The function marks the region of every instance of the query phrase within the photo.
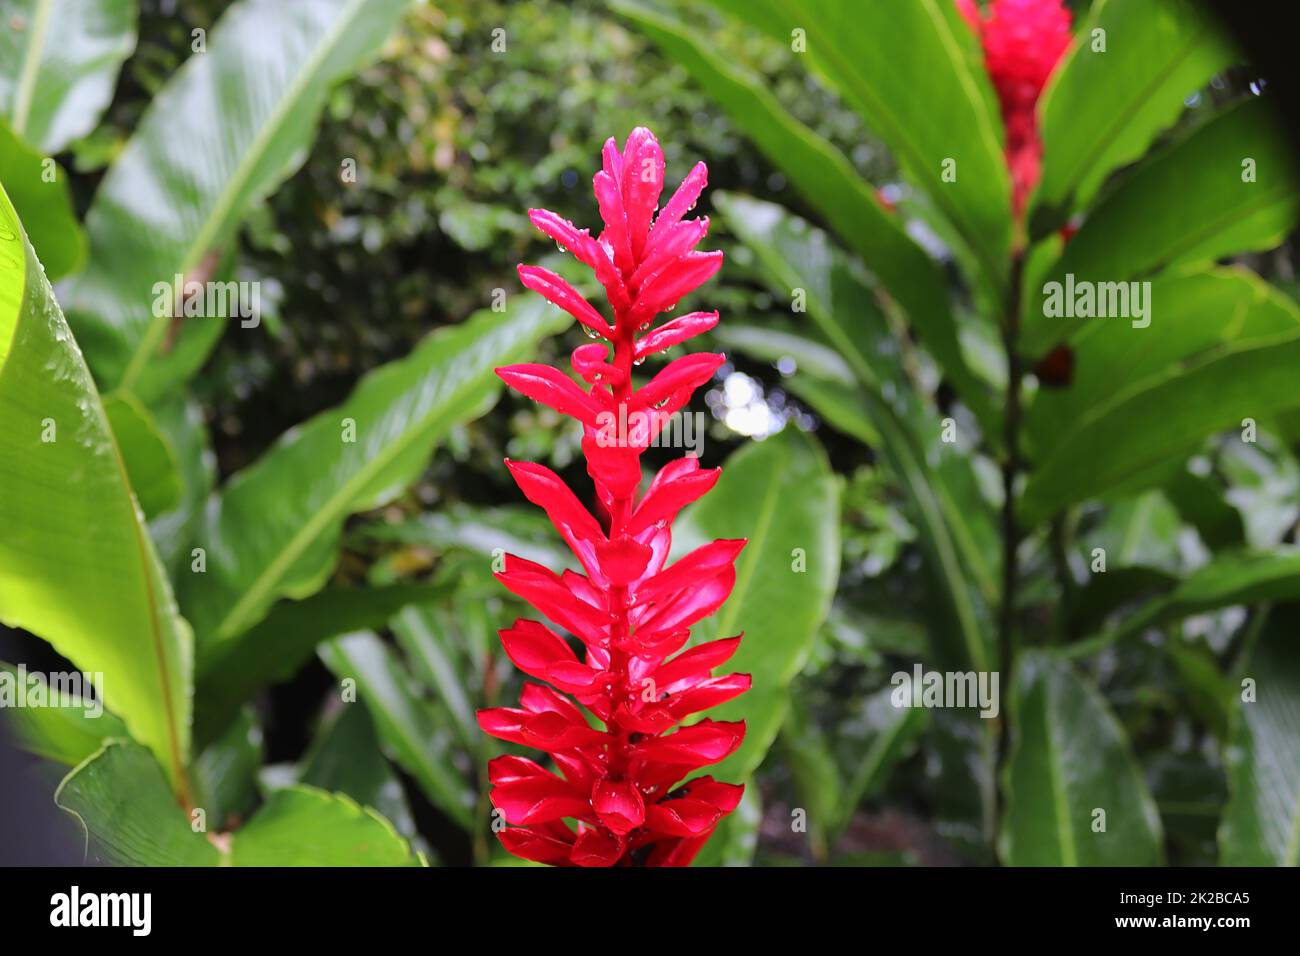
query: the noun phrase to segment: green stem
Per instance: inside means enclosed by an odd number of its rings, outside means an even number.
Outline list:
[[[1020,445],[1022,382],[1024,374],[1023,362],[1019,352],[1020,319],[1022,303],[1023,251],[1017,251],[1012,257],[1006,317],[1003,327],[1003,344],[1007,367],[1007,399],[1004,420],[1002,478],[1004,497],[1001,518],[1002,560],[1002,589],[998,631],[998,664],[1007,687],[1013,671],[1015,647],[1015,611],[1019,580],[1017,554],[1021,538],[1017,520],[1015,486],[1022,465]],[[996,778],[999,779],[1009,751],[1009,722],[1004,711],[999,723]],[[1000,791],[994,779],[995,800],[1000,801]]]

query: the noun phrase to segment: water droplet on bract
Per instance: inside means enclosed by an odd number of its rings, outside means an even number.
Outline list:
[[[638,325],[638,331],[641,332],[647,331],[651,326],[652,323],[648,320]]]
[[[665,311],[669,312],[673,312],[677,309],[678,303],[674,302],[666,307]]]
[[[594,340],[599,340],[602,336],[598,331],[583,324],[582,328],[587,337]]]
[[[633,366],[640,366],[644,364],[646,360],[645,356],[641,356],[633,359]]]
[[[558,242],[556,244],[557,248],[560,253],[567,253],[567,249],[562,243]]]

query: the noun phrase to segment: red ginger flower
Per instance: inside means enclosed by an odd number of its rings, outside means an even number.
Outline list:
[[[1037,183],[1041,172],[1042,145],[1037,126],[1036,108],[1039,96],[1071,41],[1071,17],[1062,0],[993,0],[983,21],[973,0],[956,0],[958,10],[980,37],[985,55],[985,64],[998,96],[1007,137],[1006,155],[1013,186],[1013,211],[1017,217],[1021,215],[1025,202]]]
[[[707,168],[699,162],[655,217],[664,177],[664,156],[652,132],[637,127],[620,152],[611,137],[593,184],[605,230],[596,239],[550,211],[529,210],[534,225],[593,270],[607,297],[612,323],[561,277],[537,266],[519,266],[521,282],[574,316],[599,343],[584,344],[572,352],[572,365],[589,389],[549,365],[525,364],[496,370],[512,388],[583,423],[583,453],[608,525],[602,525],[555,473],[540,464],[506,461],[524,496],[545,511],[586,572],[556,572],[509,554],[498,580],[585,646],[581,655],[543,623],[523,619],[499,633],[506,653],[523,672],[550,685],[526,684],[519,706],[480,710],[479,725],[494,737],[548,752],[559,775],[522,756],[501,756],[490,762],[491,799],[510,825],[499,834],[504,846],[517,856],[559,866],[687,866],[744,789],[703,775],[680,784],[684,777],[733,753],[744,738],[744,723],[705,720],[673,730],[682,720],[743,693],[751,685],[748,674],[711,675],[737,648],[740,637],[717,640],[683,650],[693,624],[717,610],[731,592],[742,540],[714,540],[665,568],[676,513],[712,488],[720,473],[689,456],[664,466],[639,498],[640,456],[666,422],[721,365],[723,355],[703,353],[676,358],[639,389],[632,382],[633,365],[716,325],[717,313],[692,312],[652,328],[655,318],[718,271],[723,253],[693,251],[708,229],[708,218],[685,219],[706,184]],[[596,716],[604,729],[590,725],[579,706]]]

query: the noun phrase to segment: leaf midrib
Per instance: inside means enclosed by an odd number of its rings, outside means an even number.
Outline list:
[[[24,137],[36,86],[36,77],[39,72],[41,55],[43,51],[54,0],[38,0],[37,10],[33,19],[22,67],[16,86],[12,117],[12,131],[20,138]]]
[[[341,39],[366,0],[350,0],[349,5],[307,60],[245,152],[190,245],[180,259],[180,271],[182,275],[188,274],[206,252],[215,235],[256,166],[263,159],[270,142],[280,130],[297,102],[299,94],[316,75],[320,65]],[[170,316],[152,317],[123,374],[119,387],[128,391],[151,356],[172,320]]]

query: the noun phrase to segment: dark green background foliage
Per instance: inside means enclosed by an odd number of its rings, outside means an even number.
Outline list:
[[[19,711],[19,735],[50,764],[75,764],[114,741],[60,787],[55,802],[86,820],[99,860],[175,864],[508,862],[490,834],[484,765],[500,746],[477,731],[472,711],[514,699],[519,680],[494,635],[524,609],[490,577],[496,548],[562,567],[569,560],[543,517],[525,508],[500,462],[504,456],[548,462],[584,496],[590,489],[573,428],[552,411],[497,391],[487,368],[510,360],[562,363],[579,337],[517,284],[515,265],[555,256],[524,217],[535,206],[595,227],[591,180],[603,140],[647,124],[664,144],[670,188],[699,159],[709,164],[710,244],[727,252],[725,269],[685,307],[719,309],[723,323],[703,344],[727,351],[729,364],[696,407],[713,411],[703,463],[727,466],[715,495],[681,518],[677,546],[715,536],[753,536],[754,569],[718,626],[748,633],[737,667],[756,674],[755,689],[725,714],[750,719],[750,738],[721,776],[750,782],[746,799],[704,852],[704,864],[1296,864],[1300,773],[1294,604],[1300,597],[1295,230],[1299,181],[1252,68],[1179,0],[1159,0],[1147,21],[1121,3],[1072,4],[1077,19],[1125,40],[1108,58],[1067,63],[1043,103],[1044,181],[1029,219],[1023,299],[1011,294],[1015,248],[995,104],[973,40],[944,0],[917,0],[896,17],[831,0],[799,19],[811,52],[797,54],[779,1],[448,0],[395,12],[396,31],[321,87],[319,127],[294,141],[299,156],[202,249],[214,275],[262,282],[261,327],[221,331],[195,373],[152,395],[121,385],[98,347],[105,334],[75,219],[85,223],[94,267],[96,196],[190,56],[191,33],[250,3],[141,0],[137,42],[94,129],[55,151],[71,199],[36,209],[25,191],[42,150],[19,142],[0,176],[36,252],[68,277],[49,292],[29,261],[10,363],[0,314],[0,412],[25,427],[19,346],[58,362],[87,395],[92,372],[106,401],[90,440],[121,447],[125,466],[61,490],[31,478],[14,501],[105,500],[104,548],[145,528],[156,545],[128,583],[161,599],[163,667],[124,696],[107,726]],[[1039,287],[1068,271],[1102,280],[1153,279],[1161,320],[1148,331],[1044,319]],[[107,670],[149,653],[24,608],[7,610],[0,659]],[[893,706],[891,674],[923,668],[1001,672],[1001,719]],[[1023,373],[1011,589],[1004,573],[1007,356],[1001,331],[1015,311]],[[193,686],[192,752],[169,762],[164,743],[184,720],[147,702]],[[360,442],[361,464],[336,449],[340,416],[392,430]],[[234,834],[215,848],[187,828],[172,795],[206,809],[209,830]],[[1060,344],[1075,358],[1075,379],[1055,390],[1037,362]],[[1257,192],[1234,191],[1241,152],[1262,158]],[[0,553],[0,576],[58,557]],[[1242,442],[1237,408],[1259,409],[1259,441]],[[956,154],[965,174],[952,189],[938,179],[939,159]],[[128,622],[136,589],[102,591]],[[755,443],[743,412],[785,429]],[[191,573],[191,546],[208,548],[207,577]],[[67,349],[60,303],[90,368]],[[791,549],[807,550],[810,574],[790,574]],[[339,703],[339,685],[352,679],[362,705]],[[1257,680],[1258,704],[1241,703],[1242,679]],[[1068,246],[1056,232],[1068,221],[1084,225]],[[504,289],[508,313],[484,312]],[[962,439],[939,440],[950,419]]]

